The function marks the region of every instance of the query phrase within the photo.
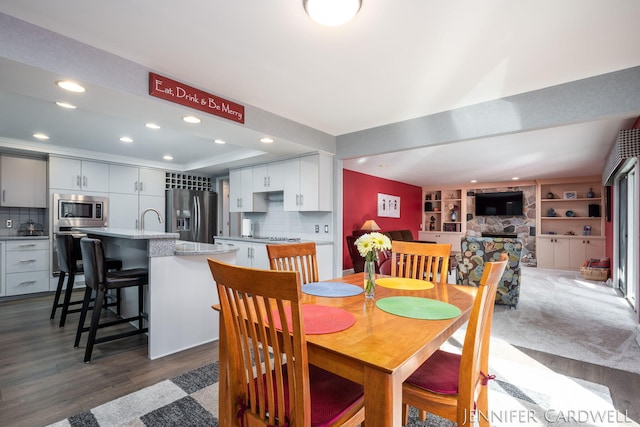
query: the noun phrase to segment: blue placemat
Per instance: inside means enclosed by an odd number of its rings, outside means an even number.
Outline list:
[[[362,288],[351,284],[340,282],[312,282],[302,286],[302,292],[311,295],[325,297],[344,297],[357,295],[363,292]]]

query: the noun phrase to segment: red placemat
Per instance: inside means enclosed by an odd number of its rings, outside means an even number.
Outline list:
[[[304,323],[305,333],[310,335],[317,334],[326,334],[340,331],[350,328],[355,322],[355,318],[351,313],[339,308],[313,304],[303,304],[301,308]],[[277,310],[273,310],[274,321],[274,325],[277,329],[282,330],[282,324],[279,316]],[[285,307],[285,314],[287,318],[287,322],[290,329],[292,328],[291,319],[291,311],[290,307]]]

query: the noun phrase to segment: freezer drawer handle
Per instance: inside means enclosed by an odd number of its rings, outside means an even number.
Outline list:
[[[23,286],[36,284],[38,282],[34,280],[30,280],[32,281],[25,281],[20,283],[19,286]]]

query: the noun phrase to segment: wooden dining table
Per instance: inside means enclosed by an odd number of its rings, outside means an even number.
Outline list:
[[[409,291],[376,286],[374,299],[365,299],[364,294],[346,297],[320,297],[303,293],[303,303],[336,307],[347,311],[355,317],[355,323],[346,330],[326,334],[306,335],[309,363],[364,385],[366,427],[402,426],[402,382],[426,360],[458,329],[468,320],[477,288],[450,284],[442,285],[435,284],[431,289]],[[376,306],[376,300],[392,296],[412,296],[438,300],[457,306],[462,313],[456,317],[440,320],[427,320],[404,317],[386,312]],[[226,376],[227,350],[223,322],[221,322],[219,353],[220,378],[219,389],[219,421],[221,426],[236,426],[240,423],[236,418],[235,403],[230,395]],[[362,286],[364,279],[362,272],[330,280],[354,285]],[[376,275],[380,278],[389,276]]]

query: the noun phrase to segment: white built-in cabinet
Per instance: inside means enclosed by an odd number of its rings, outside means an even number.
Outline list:
[[[109,165],[109,212],[108,221],[110,227],[125,228],[139,228],[140,215],[148,208],[153,208],[160,212],[164,220],[165,212],[165,172],[160,170],[119,165]],[[152,231],[165,231],[165,223],[160,223],[155,213],[148,213],[145,219],[145,230]]]
[[[215,239],[215,243],[226,244],[239,248],[239,250],[236,254],[236,264],[240,266],[264,269],[269,269],[269,261],[266,249],[266,244],[246,241],[240,241],[232,239],[231,240],[223,239],[216,237]]]
[[[283,162],[275,162],[271,163],[252,166],[252,170],[253,192],[262,192],[283,191],[284,187],[284,177]]]
[[[109,193],[109,163],[97,162],[64,157],[50,156],[49,161],[49,187],[56,192],[70,192],[84,194]]]
[[[0,206],[7,207],[47,208],[47,165],[45,160],[40,159],[10,156],[4,154],[0,156],[0,183],[1,187],[0,200]]]
[[[332,157],[323,153],[318,153],[311,155],[283,161],[284,179],[284,211],[333,211],[333,176]]]

